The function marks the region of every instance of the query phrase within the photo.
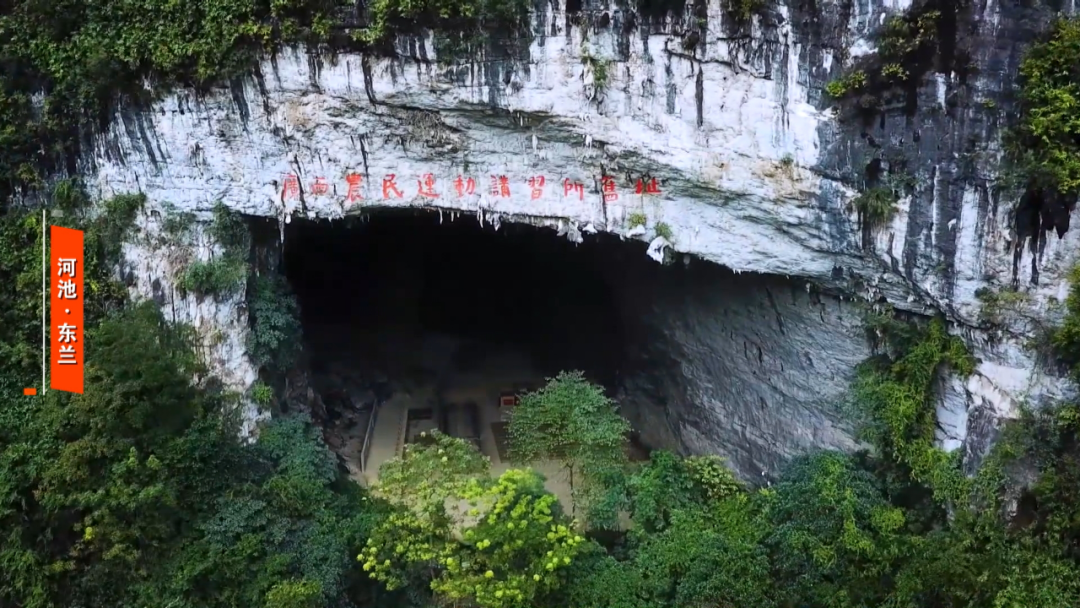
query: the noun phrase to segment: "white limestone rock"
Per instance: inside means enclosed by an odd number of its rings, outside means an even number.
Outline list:
[[[479,222],[525,222],[555,227],[574,240],[596,230],[651,241],[659,221],[672,228],[664,247],[744,273],[770,273],[850,299],[886,300],[905,310],[945,313],[982,362],[963,390],[949,383],[941,407],[943,445],[953,449],[972,439],[976,409],[994,420],[1012,415],[1019,403],[1053,399],[1063,391],[1060,379],[1040,371],[1025,342],[1033,320],[1012,315],[992,337],[981,324],[976,289],[1017,283],[1031,294],[1030,319],[1053,319],[1052,299],[1061,299],[1080,238],[1078,230],[1036,248],[1018,247],[1009,216],[1012,202],[991,199],[984,182],[954,177],[968,124],[939,113],[915,126],[898,114],[881,123],[890,142],[910,158],[919,185],[887,226],[866,234],[849,203],[863,166],[874,150],[824,107],[821,88],[842,69],[833,49],[842,43],[854,58],[870,51],[869,38],[889,12],[906,8],[908,0],[858,2],[849,16],[828,0],[818,2],[814,16],[777,2],[767,23],[756,17],[749,41],[731,42],[718,0],[708,1],[708,33],[693,51],[682,46],[677,23],[639,27],[632,36],[617,28],[581,28],[570,25],[561,7],[534,16],[534,38],[523,62],[492,57],[451,68],[438,65],[431,39],[400,39],[396,59],[378,59],[346,54],[314,60],[296,48],[263,63],[256,77],[201,97],[185,90],[167,96],[146,112],[119,111],[111,128],[81,162],[81,173],[101,196],[142,190],[154,204],[171,203],[181,210],[206,212],[217,200],[242,213],[290,220],[293,216],[337,218],[385,207],[425,207],[476,215]],[[808,373],[806,380],[774,380],[754,374],[730,357],[744,347],[717,322],[682,328],[677,318],[651,320],[685,367],[681,379],[667,378],[703,414],[682,416],[673,437],[689,448],[747,451],[746,468],[775,459],[761,455],[784,435],[772,454],[793,453],[796,446],[845,444],[832,422],[806,426],[821,418],[814,408],[839,398],[849,377],[838,371],[867,353],[854,335],[853,309],[839,300],[830,300],[831,323],[801,307],[769,342],[784,374]],[[217,357],[238,387],[255,377],[237,347],[247,326],[236,318],[239,302],[211,303],[180,301],[183,316],[216,325],[230,346]],[[926,107],[968,90],[989,94],[1009,86],[1009,74],[978,72],[966,86],[955,74],[934,76],[920,93]],[[166,272],[152,252],[130,249],[143,292]],[[1000,38],[992,1],[976,17],[980,35]],[[611,63],[603,84],[583,59],[583,50]],[[392,174],[403,197],[383,200],[382,180]],[[656,177],[660,194],[635,194],[634,183]],[[616,178],[619,198],[604,201],[601,177]],[[457,176],[474,179],[474,190],[459,198],[452,186]],[[297,175],[301,192],[294,199],[283,195],[286,175]],[[509,196],[492,195],[492,176],[508,177]],[[358,201],[348,202],[350,173],[362,176]],[[419,194],[427,174],[434,176],[438,199]],[[985,159],[1000,157],[996,138],[986,135]],[[988,62],[999,49],[986,43],[975,61]],[[645,213],[648,227],[629,227],[630,213]],[[583,192],[565,196],[564,179],[583,184]],[[719,429],[721,416],[730,416],[739,431]],[[825,378],[817,367],[825,359],[836,360]],[[738,331],[749,332],[755,320],[745,317]],[[802,406],[804,418],[785,418]]]

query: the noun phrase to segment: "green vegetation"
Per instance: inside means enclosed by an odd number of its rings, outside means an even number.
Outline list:
[[[189,212],[177,212],[170,209],[162,221],[162,231],[167,237],[178,238],[186,236],[190,233],[197,221],[195,215]]]
[[[0,217],[0,271],[3,324],[0,328],[0,545],[0,605],[30,608],[166,606],[212,608],[377,605],[366,582],[351,557],[380,519],[378,506],[355,486],[338,478],[336,461],[304,418],[282,418],[264,427],[256,444],[242,443],[231,411],[235,398],[214,388],[214,382],[194,386],[191,379],[206,372],[192,347],[192,331],[166,323],[152,303],[126,305],[123,287],[112,279],[122,235],[129,235],[143,198],[122,196],[99,204],[99,213],[89,213],[85,196],[75,183],[62,183],[53,192],[52,204],[66,213],[50,220],[86,231],[87,342],[86,393],[75,395],[52,391],[37,397],[22,397],[20,388],[40,381],[39,361],[30,357],[31,346],[40,344],[38,283],[28,284],[30,274],[40,278],[40,214],[13,210]],[[392,605],[403,605],[393,596],[382,596]]]
[[[189,263],[177,278],[177,286],[183,293],[192,293],[202,297],[210,295],[223,298],[233,295],[238,292],[247,276],[247,260],[250,247],[250,236],[242,218],[219,202],[215,205],[208,232],[212,239],[224,249],[222,255],[208,260],[196,260]],[[188,230],[187,218],[179,216],[172,221],[166,221],[164,228],[175,230]]]
[[[604,90],[608,84],[609,76],[610,61],[606,59],[594,56],[586,49],[583,49],[581,56],[582,63],[586,65],[592,73],[594,86],[598,92]]]
[[[976,363],[940,319],[915,325],[886,312],[867,319],[881,353],[861,366],[852,396],[870,452],[853,455],[825,451],[795,459],[763,489],[740,483],[721,459],[654,452],[647,462],[630,462],[625,450],[628,427],[613,401],[578,372],[559,374],[538,390],[523,396],[510,421],[510,453],[520,465],[555,460],[573,480],[572,514],[566,513],[535,471],[515,468],[498,475],[471,443],[434,432],[382,467],[379,482],[369,493],[347,479],[307,418],[277,417],[250,444],[240,441],[233,408],[238,396],[221,392],[192,348],[192,330],[167,323],[152,303],[127,304],[119,297],[89,311],[86,393],[21,397],[18,388],[34,385],[40,309],[35,287],[41,271],[36,255],[41,218],[31,211],[0,215],[0,355],[0,605],[27,608],[172,606],[178,608],[390,608],[466,605],[487,608],[757,606],[1070,608],[1080,604],[1080,410],[1073,402],[1029,412],[1008,428],[975,477],[964,476],[957,458],[934,445],[936,379],[940,373],[971,374]],[[85,271],[102,295],[114,294],[110,275],[120,248],[107,238],[130,230],[142,204],[140,197],[113,198],[94,216],[74,185],[64,184],[52,196],[71,226],[84,226],[92,262]],[[266,297],[253,299],[253,322],[267,324],[262,362],[283,368],[295,354],[296,309],[279,277],[257,279]],[[1066,301],[1066,319],[1052,339],[1063,361],[1080,370],[1080,282]],[[1029,487],[1016,488],[1007,473],[1016,465],[1037,473]],[[273,397],[268,385],[255,384],[251,398],[264,404]],[[226,221],[215,238],[230,243]],[[1010,503],[1018,514],[1004,522]]]
[[[995,290],[987,288],[981,288],[974,293],[981,303],[980,320],[992,324],[1002,324],[1004,313],[1017,311],[1031,300],[1029,294],[1013,289],[1007,289]]]
[[[637,211],[627,214],[627,226],[632,229],[639,226],[644,228],[647,224],[647,217],[644,212]]]
[[[108,119],[116,102],[146,97],[143,81],[150,80],[156,93],[174,86],[191,84],[203,87],[221,83],[250,69],[258,56],[282,43],[325,39],[329,33],[327,17],[337,8],[337,0],[259,0],[244,3],[231,0],[112,2],[103,5],[72,0],[48,2],[17,0],[0,7],[0,54],[6,67],[0,71],[0,202],[22,187],[40,187],[51,170],[64,167],[68,159],[79,150],[80,133]],[[34,96],[43,93],[39,112],[35,107]]]
[[[869,319],[883,351],[861,367],[852,395],[871,452],[853,455],[825,451],[795,459],[764,489],[741,484],[719,458],[654,452],[645,463],[630,463],[624,450],[627,425],[612,401],[579,373],[563,373],[523,399],[510,424],[510,451],[520,465],[554,459],[574,481],[569,515],[531,469],[512,469],[497,476],[471,444],[435,433],[384,466],[371,493],[350,482],[307,418],[278,416],[250,444],[239,440],[234,396],[222,391],[192,347],[192,329],[168,324],[152,303],[132,305],[115,275],[123,240],[133,232],[146,200],[134,194],[96,202],[93,210],[78,183],[62,180],[46,193],[50,208],[65,213],[48,221],[86,231],[86,393],[22,397],[20,389],[39,381],[41,214],[10,205],[10,194],[45,185],[122,101],[137,101],[180,84],[209,88],[246,71],[265,52],[299,40],[348,42],[330,27],[337,0],[80,2],[16,0],[0,8],[0,346],[0,606],[19,608],[426,608],[451,605],[484,608],[684,608],[692,606],[878,608],[1070,608],[1080,603],[1080,411],[1074,402],[1028,412],[1007,428],[975,478],[963,475],[957,456],[935,447],[935,380],[939,373],[971,374],[975,362],[940,320],[917,326],[884,314]],[[1037,184],[1072,193],[1080,186],[1080,125],[1076,121],[1080,31],[1077,20],[1063,20],[1024,59],[1018,158]],[[364,45],[381,45],[395,32],[435,26],[439,38],[473,49],[482,30],[520,26],[529,6],[521,0],[399,3],[377,0],[366,7],[366,28],[355,35]],[[930,63],[940,16],[923,2],[908,14],[888,20],[879,45],[880,70],[854,72],[827,87],[834,98],[917,80]],[[260,276],[251,281],[249,353],[268,379],[295,364],[300,339],[299,308],[281,276]],[[189,268],[180,281],[193,292],[221,294],[239,286],[246,277],[249,237],[240,218],[218,205],[208,230],[225,254]],[[1051,344],[1080,381],[1080,272]],[[895,204],[897,187],[870,189],[856,205],[869,222],[886,220]],[[759,0],[727,0],[723,8],[742,25],[765,5]],[[173,237],[190,232],[194,218],[177,214],[162,226]],[[264,407],[274,403],[271,386],[257,382],[250,397]],[[1031,485],[1016,489],[1011,467],[1033,472]],[[983,295],[991,309],[1008,304],[1013,295]],[[671,228],[661,221],[655,235],[672,240]],[[592,66],[600,84],[608,73]]]
[[[899,355],[874,359],[865,364],[855,388],[857,399],[867,415],[867,423],[863,431],[866,439],[888,453],[896,463],[906,467],[912,480],[923,485],[945,500],[962,500],[970,491],[954,457],[934,445],[935,431],[935,407],[932,401],[934,381],[941,366],[947,366],[963,377],[974,372],[974,362],[958,337],[948,335],[943,322],[935,320],[925,329],[912,335],[910,328],[900,327],[887,318],[877,318],[876,323],[887,344],[896,344]]]
[[[422,0],[411,2],[401,2],[393,0],[375,0],[368,6],[368,26],[354,34],[357,40],[370,44],[382,44],[394,33],[416,31],[418,27],[431,28],[444,35],[466,35],[503,30],[509,33],[518,30],[528,17],[529,4],[524,0],[484,0],[480,2],[470,2],[459,0]]]
[[[826,92],[835,99],[841,99],[855,94],[874,99],[889,89],[914,77],[914,82],[934,66],[939,46],[938,31],[942,13],[935,7],[940,3],[932,1],[923,1],[916,4],[902,15],[894,15],[886,19],[878,38],[876,56],[859,68],[826,85]],[[859,102],[866,108],[869,104],[867,98]],[[954,11],[958,10],[959,4],[949,8]]]
[[[224,298],[235,294],[242,285],[247,272],[245,262],[229,257],[224,257],[204,261],[198,260],[189,263],[177,280],[176,287],[185,293],[192,293],[201,297],[211,295]]]
[[[887,79],[895,81],[902,81],[907,79],[909,75],[908,71],[899,64],[897,63],[890,63],[882,66],[882,75]]]
[[[299,305],[284,278],[277,274],[260,276],[255,279],[248,303],[252,325],[247,344],[248,355],[256,366],[274,372],[285,372],[295,363],[301,347],[301,329],[299,315]]]
[[[528,470],[509,470],[496,479],[490,477],[488,460],[479,454],[471,443],[435,432],[428,443],[409,446],[404,458],[392,460],[382,467],[376,493],[402,508],[388,517],[372,534],[358,558],[373,578],[386,584],[389,589],[404,587],[410,581],[428,574],[432,591],[452,602],[466,600],[486,608],[529,606],[539,595],[558,587],[564,572],[580,551],[585,539],[575,533],[554,496],[544,490],[542,477]]]
[[[383,48],[392,34],[427,27],[438,29],[439,39],[474,36],[490,31],[518,32],[531,5],[523,0],[485,0],[479,3],[450,0],[407,2],[380,0],[366,4],[365,28],[350,32],[333,24],[339,12],[356,8],[356,3],[343,0],[194,0],[187,2],[149,0],[96,3],[77,0],[15,0],[0,7],[0,140],[0,210],[7,206],[9,195],[31,188],[41,188],[55,171],[64,169],[79,152],[84,137],[109,121],[120,103],[144,101],[178,86],[192,85],[203,90],[229,83],[231,79],[251,72],[260,58],[292,43],[328,44],[339,49],[359,44]]]
[[[29,608],[174,606],[179,608],[420,607],[454,604],[491,608],[751,606],[770,608],[801,606],[999,606],[1072,607],[1080,600],[1080,564],[1075,549],[1080,533],[1080,414],[1074,404],[1029,413],[1005,433],[977,478],[964,477],[953,457],[934,446],[934,377],[941,369],[968,375],[975,363],[939,320],[918,327],[883,314],[869,319],[883,353],[864,365],[853,394],[874,452],[853,456],[827,451],[796,459],[765,489],[742,485],[718,457],[683,458],[660,450],[644,463],[631,463],[623,451],[626,427],[613,402],[579,373],[562,373],[540,390],[524,395],[511,420],[510,450],[521,463],[554,459],[573,472],[582,521],[571,520],[534,471],[516,468],[496,476],[471,443],[434,433],[386,464],[370,494],[343,477],[309,420],[284,416],[265,426],[254,444],[240,442],[230,408],[237,398],[191,378],[206,376],[185,328],[169,325],[151,303],[96,312],[91,321],[86,394],[24,398],[16,387],[32,385],[37,363],[20,359],[39,340],[35,292],[4,287],[0,420],[0,604]],[[37,236],[34,213],[0,217],[3,279],[40,277],[35,255],[19,255]],[[1009,527],[1002,520],[1006,467],[1020,459],[1040,472]],[[141,203],[125,197],[105,206],[117,216],[94,218],[93,237],[121,228]],[[1056,341],[1065,359],[1075,355],[1080,299],[1074,292]],[[112,260],[99,255],[89,274],[105,282]],[[251,394],[271,393],[259,383]]]
[[[274,395],[271,387],[261,382],[257,382],[251,386],[251,395],[254,402],[264,407],[271,405]]]
[[[626,460],[625,441],[630,429],[629,424],[617,412],[614,402],[604,395],[602,388],[588,382],[580,372],[563,373],[553,379],[542,389],[522,396],[520,406],[515,409],[508,429],[511,445],[511,461],[520,464],[531,464],[544,461],[560,462],[566,472],[575,508],[581,507],[586,521],[596,528],[614,527],[617,514],[613,509],[608,482]]]
[[[857,70],[845,76],[831,82],[826,85],[826,92],[831,96],[835,98],[840,98],[852,92],[857,91],[865,87],[868,81],[865,71]]]
[[[862,192],[851,202],[865,222],[870,226],[875,227],[880,226],[888,222],[896,212],[897,196],[893,189],[888,187],[878,186]]]
[[[1023,60],[1020,69],[1021,84],[1020,88],[1021,116],[1019,124],[1014,132],[1010,149],[1012,160],[1028,179],[1028,186],[1074,194],[1080,190],[1080,114],[1076,111],[1080,104],[1080,17],[1056,20],[1048,34],[1030,47]]]
[[[736,23],[741,25],[748,24],[752,19],[754,15],[760,13],[765,7],[765,0],[723,0],[722,7],[726,15],[733,19]]]
[[[659,222],[653,227],[657,237],[661,237],[670,242],[673,242],[673,232],[670,226],[665,222]]]
[[[925,6],[902,16],[893,16],[887,19],[880,39],[878,43],[878,51],[882,56],[892,58],[904,58],[918,51],[926,45],[936,43],[937,29],[937,23],[942,13],[937,10],[925,10]]]
[[[290,584],[317,591],[318,606],[347,595],[348,587],[359,577],[352,572],[347,548],[366,535],[370,517],[350,511],[362,492],[334,493],[335,461],[302,419],[281,419],[264,429],[256,446],[243,446],[226,414],[228,398],[190,386],[191,373],[199,367],[182,332],[165,324],[154,307],[144,305],[101,323],[88,338],[87,386],[84,396],[51,392],[36,400],[16,397],[13,388],[0,400],[0,435],[3,447],[0,463],[0,514],[5,532],[0,541],[1,599],[5,605],[45,608],[75,605],[124,606],[161,605],[226,607],[270,604]]]
[[[1051,342],[1056,354],[1064,363],[1068,365],[1075,379],[1080,382],[1080,266],[1075,266],[1070,273],[1071,288],[1065,302],[1065,309],[1066,313],[1061,326],[1055,330],[1051,337]]]

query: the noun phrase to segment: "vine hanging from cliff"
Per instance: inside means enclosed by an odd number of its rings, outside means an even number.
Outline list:
[[[936,318],[923,328],[900,322],[889,313],[871,316],[870,328],[891,353],[871,359],[861,367],[854,394],[867,419],[864,435],[883,455],[906,469],[912,480],[930,488],[939,499],[955,501],[966,497],[969,488],[954,456],[935,446],[935,407],[933,403],[935,380],[943,365],[962,376],[973,374],[975,362],[960,339],[947,333],[944,321]]]

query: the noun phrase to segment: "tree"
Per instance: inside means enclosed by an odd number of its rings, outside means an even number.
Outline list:
[[[628,422],[618,413],[614,402],[605,395],[602,388],[587,381],[581,372],[562,372],[537,391],[522,395],[520,405],[513,410],[509,425],[510,457],[513,462],[523,464],[551,461],[560,462],[567,473],[573,501],[572,512],[576,513],[579,506],[584,512],[587,520],[599,527],[612,527],[616,504],[612,499],[626,463],[627,436],[631,428]]]
[[[587,542],[574,533],[561,510],[557,499],[543,488],[543,478],[533,471],[512,469],[493,480],[488,473],[486,461],[470,443],[435,432],[430,443],[412,445],[403,458],[389,461],[380,472],[380,494],[392,500],[397,509],[375,530],[358,558],[372,578],[385,584],[391,590],[425,581],[433,591],[454,603],[467,600],[482,608],[515,608],[535,605],[538,598],[561,587],[564,572]]]
[[[166,323],[151,302],[127,310],[88,332],[87,384],[82,396],[52,391],[39,400],[21,399],[13,389],[0,396],[0,573],[0,605],[24,608],[170,606],[174,608],[319,607],[341,604],[365,582],[350,561],[382,514],[357,485],[342,481],[335,459],[304,418],[279,418],[265,427],[254,445],[243,445],[229,413],[230,396],[192,384],[192,373],[199,368],[183,329]]]
[[[262,275],[255,279],[250,301],[252,328],[248,337],[247,350],[252,360],[258,367],[277,372],[289,369],[295,362],[301,348],[301,333],[299,304],[284,278],[279,275]]]
[[[632,566],[638,573],[645,605],[678,608],[702,607],[735,608],[750,606],[766,608],[776,605],[769,555],[760,540],[760,528],[741,525],[751,522],[752,510],[749,504],[734,498],[730,508],[713,511],[698,509],[678,511],[672,517],[671,525],[663,531],[641,536],[636,547]]]
[[[816,605],[845,608],[880,604],[886,593],[880,583],[897,565],[899,557],[907,551],[904,512],[888,503],[871,474],[857,468],[850,456],[832,452],[824,452],[792,463],[780,482],[766,492],[762,525],[770,533],[764,544],[769,549],[776,573],[786,584],[783,591],[791,605]]]

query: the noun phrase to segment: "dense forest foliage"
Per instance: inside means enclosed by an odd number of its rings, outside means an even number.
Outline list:
[[[1008,427],[975,476],[964,473],[958,456],[935,447],[933,393],[936,373],[969,374],[975,363],[941,323],[903,324],[887,313],[867,316],[882,353],[865,364],[852,391],[852,412],[872,450],[861,454],[817,453],[794,460],[775,483],[756,489],[743,484],[717,459],[655,452],[647,463],[629,463],[622,448],[627,426],[614,403],[577,373],[564,373],[524,399],[511,423],[511,451],[521,467],[497,476],[469,444],[437,434],[384,467],[381,486],[369,491],[349,482],[310,420],[279,414],[251,444],[240,441],[233,408],[238,399],[206,373],[188,328],[168,324],[152,303],[131,303],[113,275],[123,241],[145,201],[133,194],[91,204],[76,182],[47,179],[72,165],[73,154],[119,100],[146,97],[143,84],[211,86],[250,68],[253,57],[285,41],[329,39],[333,0],[109,0],[18,0],[0,5],[0,423],[0,606],[16,608],[316,608],[431,606],[625,608],[749,607],[760,608],[1063,608],[1080,606],[1080,411],[1073,402],[1026,415]],[[9,194],[37,187],[64,217],[53,221],[87,231],[87,379],[85,395],[21,396],[39,377],[41,215],[9,205]],[[1051,153],[1056,184],[1074,180],[1077,100],[1076,28],[1064,22],[1026,63],[1025,133],[1065,151]],[[377,0],[355,42],[370,46],[410,19],[448,17],[466,29],[520,18],[521,3],[493,0],[469,7],[449,0],[399,3]],[[296,313],[285,292],[267,283],[253,284],[252,294],[268,294],[252,345],[268,368],[297,326],[273,315]],[[574,505],[567,513],[526,465],[553,457],[574,474]],[[1080,290],[1069,296],[1065,324],[1050,341],[1062,360],[1080,370]]]

